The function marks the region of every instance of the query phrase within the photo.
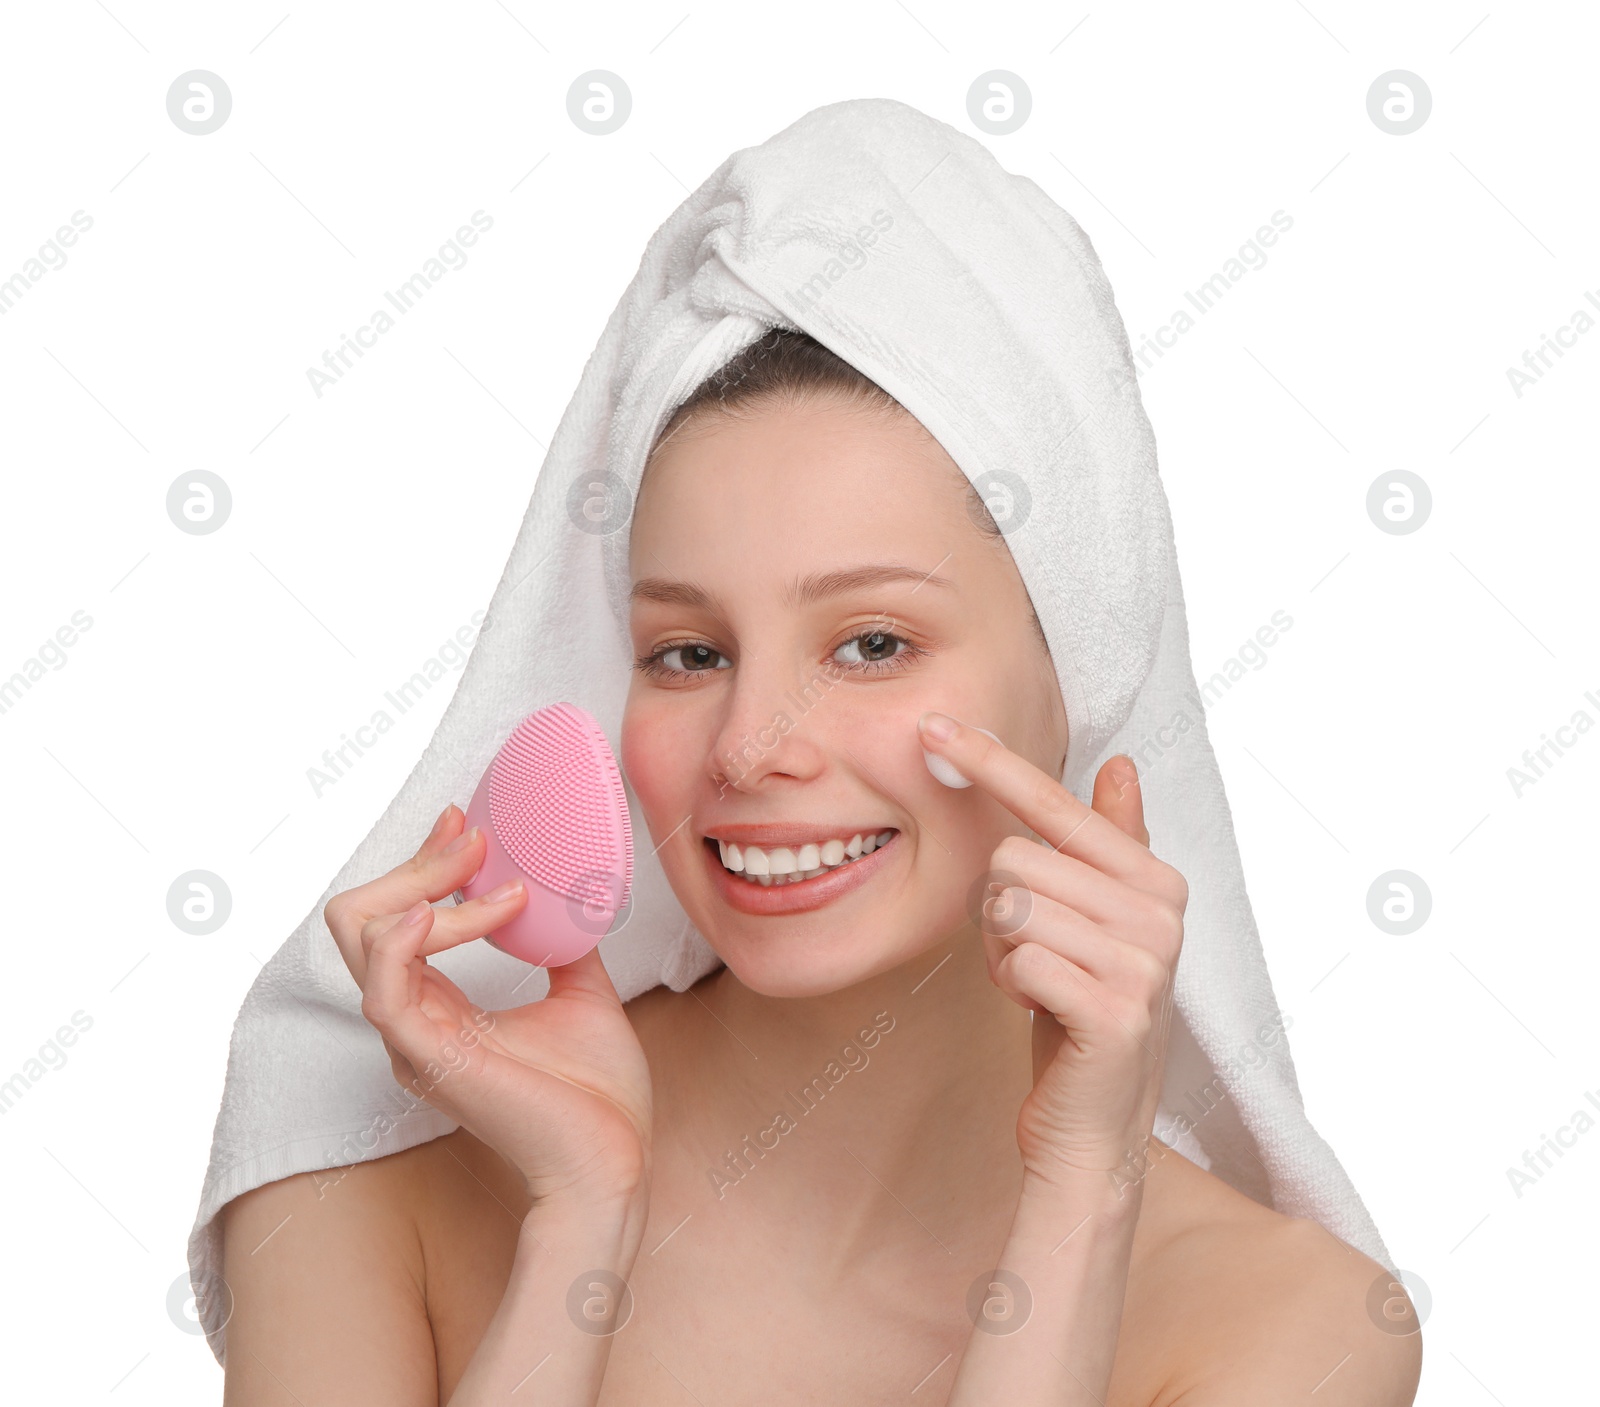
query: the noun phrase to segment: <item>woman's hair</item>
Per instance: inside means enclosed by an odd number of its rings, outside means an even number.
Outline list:
[[[658,446],[692,418],[714,412],[734,417],[761,404],[795,405],[831,394],[857,404],[863,410],[904,413],[904,408],[895,398],[859,370],[806,333],[775,326],[704,379],[675,410],[656,441]]]
[[[710,420],[719,415],[735,418],[773,405],[792,406],[829,396],[840,397],[866,413],[906,415],[926,435],[926,428],[893,396],[851,364],[805,332],[775,326],[703,380],[672,413],[650,450],[650,459],[668,439],[690,431],[690,421]],[[968,500],[969,516],[982,533],[994,540],[1004,535],[966,474],[958,469]],[[1049,645],[1030,600],[1031,625],[1047,654]]]

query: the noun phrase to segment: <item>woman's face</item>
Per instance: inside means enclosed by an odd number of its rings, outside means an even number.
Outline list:
[[[874,413],[835,395],[695,420],[661,447],[644,477],[630,530],[631,634],[636,659],[622,727],[621,759],[674,892],[701,933],[744,986],[769,996],[805,996],[840,990],[907,962],[974,919],[973,895],[1001,838],[1030,830],[977,787],[949,789],[929,774],[916,726],[920,713],[936,709],[994,733],[1054,777],[1066,751],[1066,721],[1054,669],[1030,622],[1028,597],[1004,541],[983,533],[970,516],[962,471],[910,415]],[[822,865],[844,841],[896,831],[883,849],[809,879],[764,885],[725,870],[712,834],[757,848],[781,866],[780,844],[801,864]]]

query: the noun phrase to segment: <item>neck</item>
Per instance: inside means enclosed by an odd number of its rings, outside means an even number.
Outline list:
[[[841,991],[810,999],[768,998],[744,986],[725,966],[682,995],[658,988],[659,1000],[629,1006],[651,1065],[655,1100],[655,1179],[665,1226],[695,1212],[746,1237],[761,1226],[791,1229],[786,1245],[826,1275],[875,1252],[904,1251],[919,1240],[934,1254],[956,1253],[955,1242],[988,1244],[1008,1227],[1022,1179],[1015,1133],[1018,1108],[1032,1086],[1030,1016],[989,981],[980,934],[965,928],[906,964]],[[791,1228],[797,1214],[827,1234],[804,1237],[804,1251],[795,1251]]]

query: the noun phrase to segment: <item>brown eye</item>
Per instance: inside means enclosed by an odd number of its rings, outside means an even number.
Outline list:
[[[635,663],[642,673],[670,679],[685,679],[698,674],[714,672],[732,665],[725,655],[699,642],[691,641],[665,645],[648,655],[640,657]],[[671,658],[675,656],[679,658],[675,664]]]
[[[870,672],[898,668],[918,652],[917,647],[902,637],[883,631],[868,631],[842,643],[835,652],[835,659],[839,664],[851,665]],[[855,651],[856,659],[839,658],[841,651]]]
[[[725,659],[719,653],[707,646],[698,644],[691,644],[681,646],[671,647],[662,652],[663,657],[675,654],[680,657],[681,664],[667,666],[675,669],[680,668],[687,672],[702,672],[720,667],[712,662]]]

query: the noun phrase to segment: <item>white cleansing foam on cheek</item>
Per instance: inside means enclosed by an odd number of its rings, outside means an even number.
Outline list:
[[[946,759],[923,747],[923,755],[929,771],[935,778],[947,787],[957,789],[971,786],[972,782],[964,776]],[[976,730],[985,734],[998,743],[1002,741],[990,730],[979,728]]]

